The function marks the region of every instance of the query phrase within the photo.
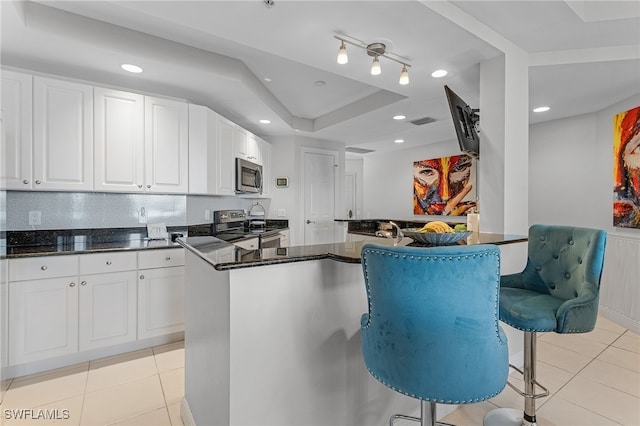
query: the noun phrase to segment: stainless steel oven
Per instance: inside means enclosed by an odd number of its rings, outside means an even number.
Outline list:
[[[236,193],[262,193],[263,184],[262,179],[262,166],[240,158],[236,158]]]
[[[260,236],[260,249],[271,248],[281,248],[281,243],[280,239],[281,237],[279,231],[274,233],[262,234]]]

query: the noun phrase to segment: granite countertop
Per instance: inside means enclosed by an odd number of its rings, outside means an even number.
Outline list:
[[[272,248],[257,250],[248,250],[240,248],[214,237],[206,236],[178,238],[177,243],[199,256],[219,271],[286,263],[323,259],[330,259],[347,263],[361,263],[360,255],[363,244],[374,242],[377,244],[392,245],[396,240],[379,238],[374,240],[302,246],[296,246],[284,248]],[[471,235],[468,240],[457,243],[462,245],[471,244],[493,244],[497,245],[524,242],[528,241],[526,236],[483,233]],[[399,245],[426,246],[415,242],[406,236]]]
[[[5,239],[0,244],[0,258],[15,258],[58,255],[65,255],[112,251],[172,248],[177,248],[181,246],[169,239],[159,240],[151,240],[147,238],[147,228],[105,228],[101,229],[44,230],[30,231],[7,231]],[[179,233],[185,235],[187,231],[187,227],[168,227],[168,234]]]

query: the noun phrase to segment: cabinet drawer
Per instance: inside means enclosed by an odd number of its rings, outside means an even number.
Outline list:
[[[74,276],[78,274],[78,256],[73,255],[69,256],[47,256],[18,259],[9,259],[9,281],[20,281],[70,276]]]
[[[146,269],[168,267],[179,266],[183,266],[185,262],[185,254],[183,248],[176,248],[174,249],[158,249],[142,251],[138,251],[138,261],[139,269]]]
[[[80,275],[88,274],[92,274],[121,271],[135,270],[137,266],[136,254],[133,252],[111,252],[109,253],[101,253],[82,255],[80,257],[79,265]]]

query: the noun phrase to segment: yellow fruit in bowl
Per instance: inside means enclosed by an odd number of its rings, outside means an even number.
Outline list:
[[[434,221],[426,223],[422,228],[417,231],[423,233],[429,232],[442,233],[450,233],[455,231],[446,223],[441,221]]]

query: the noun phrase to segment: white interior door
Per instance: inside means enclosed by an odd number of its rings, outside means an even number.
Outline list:
[[[314,150],[303,150],[303,174],[304,184],[303,188],[304,208],[303,224],[304,228],[304,245],[330,243],[334,241],[335,221],[335,189],[337,157],[337,153],[332,151]]]

